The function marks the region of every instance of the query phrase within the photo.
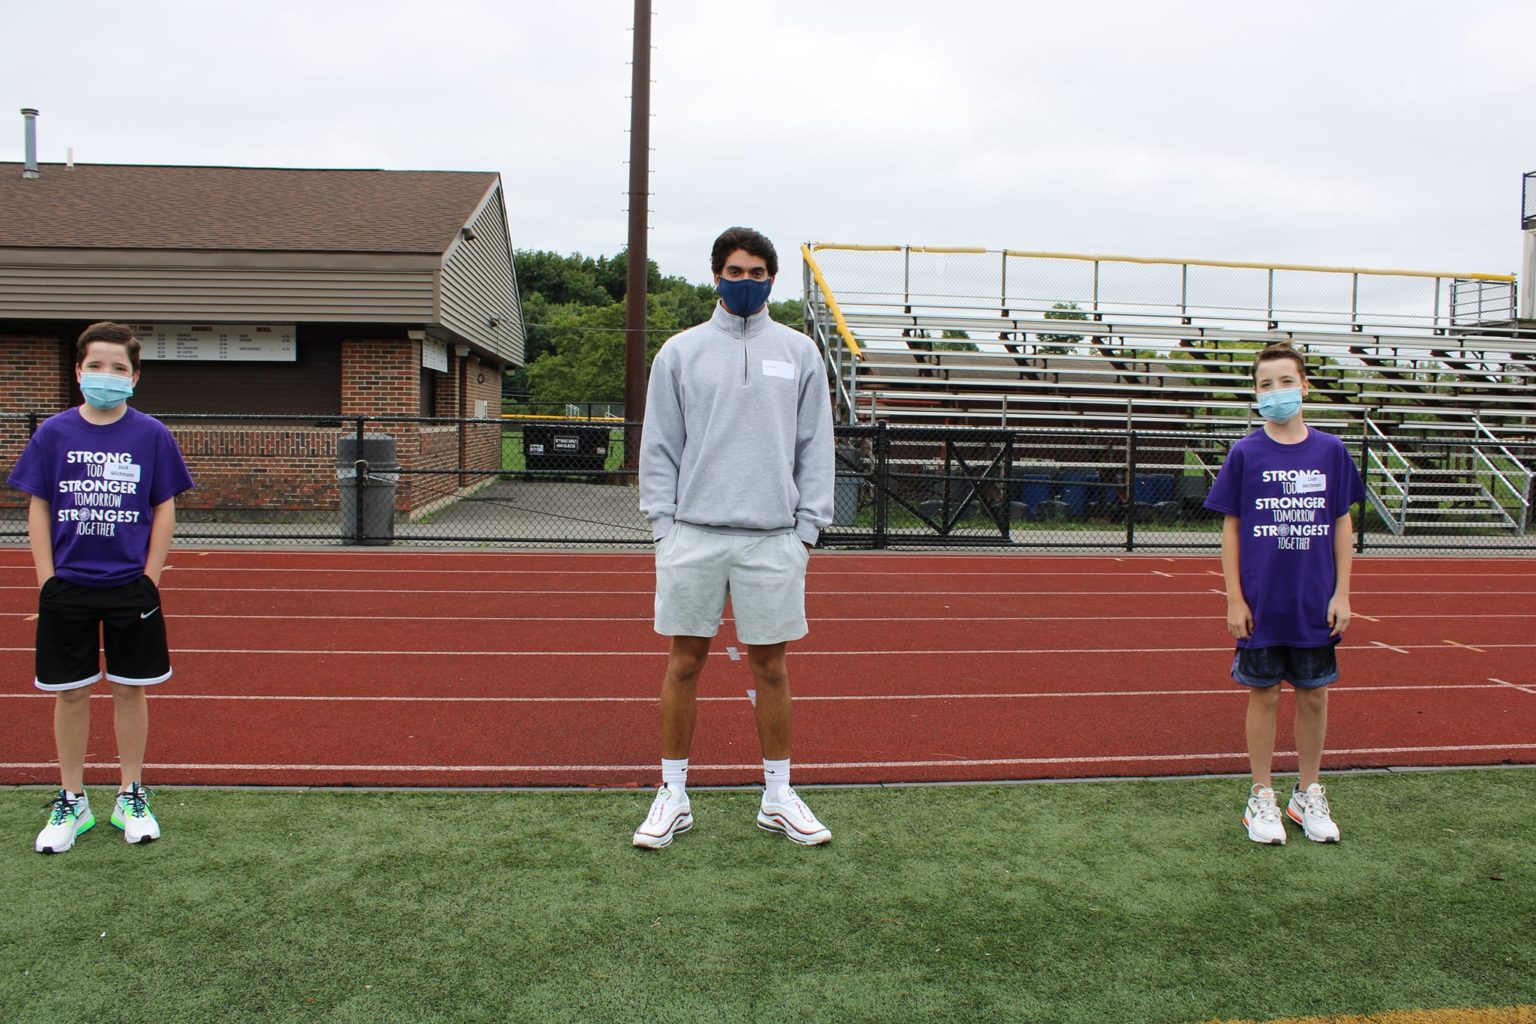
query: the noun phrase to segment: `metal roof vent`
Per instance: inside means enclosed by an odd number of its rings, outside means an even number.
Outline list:
[[[31,108],[22,108],[20,113],[24,116],[25,130],[25,161],[22,177],[26,179],[35,179],[41,177],[37,162],[36,127],[36,121],[38,110]]]

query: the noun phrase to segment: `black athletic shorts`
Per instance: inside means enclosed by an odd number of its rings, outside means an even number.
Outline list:
[[[84,587],[53,576],[40,589],[36,639],[36,687],[49,691],[64,691],[91,685],[102,677],[101,652],[105,650],[107,680],[126,685],[153,685],[171,677],[167,637],[158,589],[147,575],[125,584],[109,588]]]
[[[1322,647],[1294,647],[1281,645],[1255,648],[1237,648],[1231,671],[1232,678],[1238,683],[1255,688],[1269,688],[1287,680],[1295,689],[1315,689],[1329,685],[1340,678],[1334,644]]]

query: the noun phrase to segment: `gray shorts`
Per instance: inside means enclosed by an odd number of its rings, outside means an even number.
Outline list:
[[[729,595],[739,641],[751,645],[766,645],[801,639],[808,631],[805,613],[804,588],[809,552],[794,532],[765,536],[738,536],[715,533],[678,522],[656,545],[655,632],[668,636],[715,637]]]

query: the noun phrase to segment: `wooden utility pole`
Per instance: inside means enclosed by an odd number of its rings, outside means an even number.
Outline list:
[[[643,420],[646,391],[645,363],[647,330],[649,154],[651,15],[651,0],[635,0],[633,43],[629,177],[629,205],[626,296],[625,371],[625,418],[636,425]],[[639,427],[633,427],[626,433],[625,468],[638,469]]]

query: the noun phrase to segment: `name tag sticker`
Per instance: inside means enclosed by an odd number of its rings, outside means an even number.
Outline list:
[[[762,371],[763,375],[791,380],[795,380],[795,367],[792,363],[769,360],[762,360]]]
[[[1321,472],[1303,472],[1298,477],[1296,483],[1296,493],[1314,493],[1326,491],[1326,475]]]
[[[141,467],[137,464],[117,462],[103,464],[103,477],[108,480],[134,482],[139,482],[141,478]]]

